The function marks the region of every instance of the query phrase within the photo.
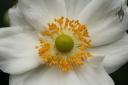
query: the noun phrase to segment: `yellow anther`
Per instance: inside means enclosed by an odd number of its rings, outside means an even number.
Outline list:
[[[52,33],[49,31],[47,30],[42,33],[44,35],[51,36]]]
[[[59,23],[61,26],[63,23],[63,21],[64,17],[62,16],[61,18],[57,19],[55,19],[55,22]]]
[[[69,19],[67,17],[65,23],[64,27],[66,30],[66,26],[67,27],[69,23]]]
[[[49,28],[50,30],[54,30],[58,28],[57,27],[56,24],[52,23],[51,26],[49,23]]]
[[[48,66],[49,64],[49,66],[57,64],[57,58],[55,56],[51,56],[49,60]]]
[[[70,64],[69,64],[67,60],[66,62],[66,60],[62,58],[59,63],[59,67],[62,71],[66,72],[70,70],[71,70]]]
[[[39,52],[40,55],[46,52],[48,50],[45,48],[41,48],[40,47]]]

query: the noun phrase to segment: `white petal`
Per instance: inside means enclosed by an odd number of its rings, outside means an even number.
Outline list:
[[[77,72],[76,73],[79,78],[81,82],[81,85],[114,85],[114,83],[112,79],[110,77],[106,72],[103,67],[102,64],[104,57],[102,56],[95,55],[90,59],[88,59],[84,66],[80,69],[75,71]]]
[[[5,72],[12,74],[17,74],[25,72],[30,70],[38,66],[40,63],[38,56],[37,49],[36,51],[35,47],[37,43],[37,39],[36,41],[35,35],[34,33],[26,32],[24,32],[21,28],[15,27],[11,27],[13,28],[1,28],[0,31],[0,69]]]
[[[66,10],[67,14],[66,12],[67,15],[66,16],[70,18],[77,18],[81,11],[86,7],[89,2],[91,2],[91,0],[65,0],[65,4],[66,8],[67,12]]]
[[[128,18],[125,12],[124,14],[123,21],[120,20],[118,14],[119,10],[120,12],[121,2],[123,0],[92,0],[85,8],[81,13],[79,16],[80,21],[88,25],[89,31],[93,44],[93,46],[95,46],[104,45],[112,42],[121,38],[126,30],[128,25]],[[125,8],[122,9],[125,11]]]
[[[56,68],[52,67],[51,68],[47,67],[44,68],[44,66],[42,67],[40,67],[35,70],[28,75],[28,73],[26,73],[22,75],[11,76],[10,79],[10,85],[18,85],[16,84],[21,85],[81,85],[79,80],[77,76],[74,71],[67,73],[62,72]]]
[[[111,44],[99,47],[92,48],[92,52],[95,53],[101,54],[106,56],[103,62],[105,68],[108,73],[111,73],[115,71],[121,67],[123,65],[128,62],[128,35],[126,34],[121,40],[114,42],[116,43],[111,43]]]
[[[96,68],[102,65],[102,64],[104,57],[103,55],[94,55],[93,57],[87,60],[88,64],[89,64]]]
[[[112,79],[110,77],[102,67],[97,68],[99,69],[94,68],[87,64],[86,63],[85,67],[82,68],[77,71],[76,72],[77,75],[81,82],[81,85],[114,85],[114,83]]]
[[[10,8],[8,12],[9,12],[10,24],[12,26],[28,26],[28,24],[25,20],[23,16],[20,12],[18,7],[16,6],[12,7],[14,8]]]
[[[66,10],[64,0],[19,0],[19,4],[18,5],[24,16],[28,22],[30,25],[31,23],[31,27],[32,25],[35,29],[40,30],[44,27],[43,26],[47,25],[48,22],[50,22],[48,21],[57,17],[65,16],[66,14]]]
[[[78,69],[80,70],[71,71],[67,73],[62,72],[56,68],[52,67],[51,68],[47,67],[44,68],[44,65],[42,69],[42,67],[40,67],[35,70],[31,72],[20,75],[11,76],[10,79],[10,85],[18,85],[16,84],[21,85],[114,85],[112,80],[108,75],[103,69],[103,68],[100,67],[102,65],[99,65],[99,67],[100,68],[94,68],[92,65],[88,64],[92,62],[87,61],[89,62],[84,66],[83,67],[83,68]],[[100,60],[98,59],[94,58],[97,60]],[[98,56],[97,58],[99,58]]]
[[[22,74],[16,75],[10,75],[9,80],[9,85],[24,85],[24,84],[23,80],[24,82],[30,74],[31,76],[32,70],[31,72],[27,72]]]

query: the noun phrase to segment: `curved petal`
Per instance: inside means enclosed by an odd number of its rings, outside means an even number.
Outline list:
[[[128,36],[126,33],[125,35],[121,40],[114,42],[116,43],[111,43],[111,44],[99,47],[96,47],[92,48],[92,52],[98,54],[96,53],[101,54],[105,56],[106,56],[103,62],[105,68],[108,73],[111,73],[115,71],[121,67],[123,65],[128,62]]]
[[[106,72],[102,66],[102,62],[104,57],[100,56],[95,56],[91,59],[89,59],[85,65],[85,66],[78,70],[76,70],[76,73],[81,82],[81,85],[114,85],[114,83],[112,79],[110,77]]]
[[[97,68],[103,65],[102,64],[102,63],[104,59],[104,56],[102,55],[93,55],[93,57],[87,60],[88,64],[95,68]]]
[[[80,78],[81,84],[82,85],[114,85],[114,83],[110,77],[105,71],[103,68],[100,68],[97,70],[98,69],[92,70],[93,69],[87,66],[84,66],[86,67],[76,72],[78,76],[79,80]]]
[[[15,7],[9,9],[8,14],[9,12],[10,24],[12,26],[28,26],[28,24],[25,20],[23,16],[20,12],[18,7],[17,6],[13,6]]]
[[[25,31],[20,28],[20,27],[13,27],[9,28],[1,28],[0,31],[0,69],[5,72],[12,74],[17,74],[25,72],[30,70],[36,67],[41,63],[39,59],[38,58],[38,54],[36,48],[35,50],[35,46],[37,43],[37,39],[36,41],[35,35],[34,33],[26,32],[28,31],[24,32]]]
[[[91,0],[65,0],[66,11],[67,13],[66,12],[67,15],[66,16],[73,19],[78,17],[78,16],[82,10],[86,7],[89,2],[91,2]]]
[[[93,46],[98,46],[107,44],[115,41],[121,38],[126,30],[128,25],[128,19],[126,11],[125,13],[126,8],[125,4],[123,4],[122,0],[92,0],[85,8],[80,14],[79,17],[80,21],[88,25],[89,29],[89,31],[93,44]],[[121,5],[122,4],[124,5]]]
[[[24,79],[28,79],[26,78],[30,76],[29,75],[33,72],[27,72],[22,74],[16,75],[10,75],[9,80],[9,85],[24,85],[24,82],[22,82],[26,80]]]
[[[32,25],[35,29],[40,30],[44,27],[43,26],[47,25],[48,22],[50,22],[48,21],[57,17],[64,16],[66,15],[66,10],[64,0],[19,0],[18,6],[20,9],[22,13],[28,22],[30,25],[31,23],[31,27]]]
[[[64,73],[59,70],[58,69],[53,67],[49,68],[50,67],[44,67],[44,65],[42,69],[42,67],[40,67],[29,73],[29,76],[28,73],[26,73],[22,75],[11,76],[10,79],[10,85],[17,85],[15,84],[22,85],[81,85],[78,78],[77,77],[75,73],[76,72],[71,71],[73,72],[68,73]]]
[[[21,85],[114,85],[113,81],[112,80],[108,75],[103,69],[104,68],[100,67],[101,65],[97,64],[99,65],[98,68],[94,68],[92,65],[88,64],[93,62],[89,61],[88,62],[83,68],[82,68],[78,70],[74,70],[77,72],[71,71],[67,73],[62,72],[56,68],[54,67],[49,68],[47,67],[44,68],[40,67],[33,71],[20,75],[15,75],[10,77],[10,85],[18,85],[16,84]],[[103,60],[101,59],[96,59],[101,57],[98,57],[93,60],[96,62],[100,62]]]

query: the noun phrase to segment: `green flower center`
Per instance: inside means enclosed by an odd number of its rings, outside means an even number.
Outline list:
[[[74,43],[71,37],[67,35],[63,34],[62,34],[58,36],[55,41],[55,45],[57,49],[61,52],[68,52],[73,48],[74,44]]]

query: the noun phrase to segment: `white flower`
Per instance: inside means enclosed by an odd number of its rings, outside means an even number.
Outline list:
[[[19,0],[17,6],[9,10],[9,14],[11,22],[11,27],[7,28],[0,28],[0,68],[1,70],[10,74],[10,85],[114,85],[112,80],[107,73],[112,73],[128,61],[128,36],[126,32],[128,24],[128,19],[126,14],[127,6],[126,7],[123,0]],[[49,23],[59,23],[56,21],[61,20],[66,23],[66,17],[70,20],[76,20],[78,26],[84,26],[80,27],[84,31],[86,35],[85,39],[83,39],[83,34],[79,33],[79,30],[72,31],[70,30],[65,30],[64,26],[58,25],[53,25],[63,29],[60,31],[58,31],[53,34],[45,36],[46,30],[53,26]],[[84,52],[90,54],[85,56],[76,56],[81,58],[77,61],[75,56],[75,61],[68,62],[66,61],[60,63],[61,59],[59,61],[57,57],[64,56],[60,58],[65,59],[64,55],[65,56],[71,56],[75,54],[80,49],[84,50]],[[44,52],[47,54],[52,53],[52,56],[58,56],[56,57],[44,58]],[[84,47],[80,48],[81,44],[80,45],[81,39],[82,35],[82,40],[88,40],[84,43]],[[65,45],[63,46],[61,42],[65,39],[67,40]],[[92,48],[89,49],[90,45],[91,44],[86,42],[89,41],[91,40],[92,44]],[[43,47],[45,48],[44,41],[46,41],[46,48],[44,51]],[[61,34],[62,32],[67,35],[63,35],[63,40]],[[36,50],[35,46],[39,44],[40,44]],[[75,36],[78,32],[80,36]],[[49,43],[54,46],[49,47]],[[79,47],[75,46],[78,42]],[[41,39],[41,43],[39,43],[39,38]],[[65,51],[69,51],[70,52],[62,53]],[[53,38],[54,42],[50,42]],[[56,54],[58,50],[60,54]],[[53,21],[54,17],[57,20]],[[47,28],[47,22],[49,25]],[[67,59],[70,57],[65,57]],[[82,62],[81,60],[86,61]],[[122,11],[120,14],[120,10]],[[47,32],[51,32],[51,30]],[[68,29],[68,27],[65,28]],[[90,37],[87,36],[90,35]]]

